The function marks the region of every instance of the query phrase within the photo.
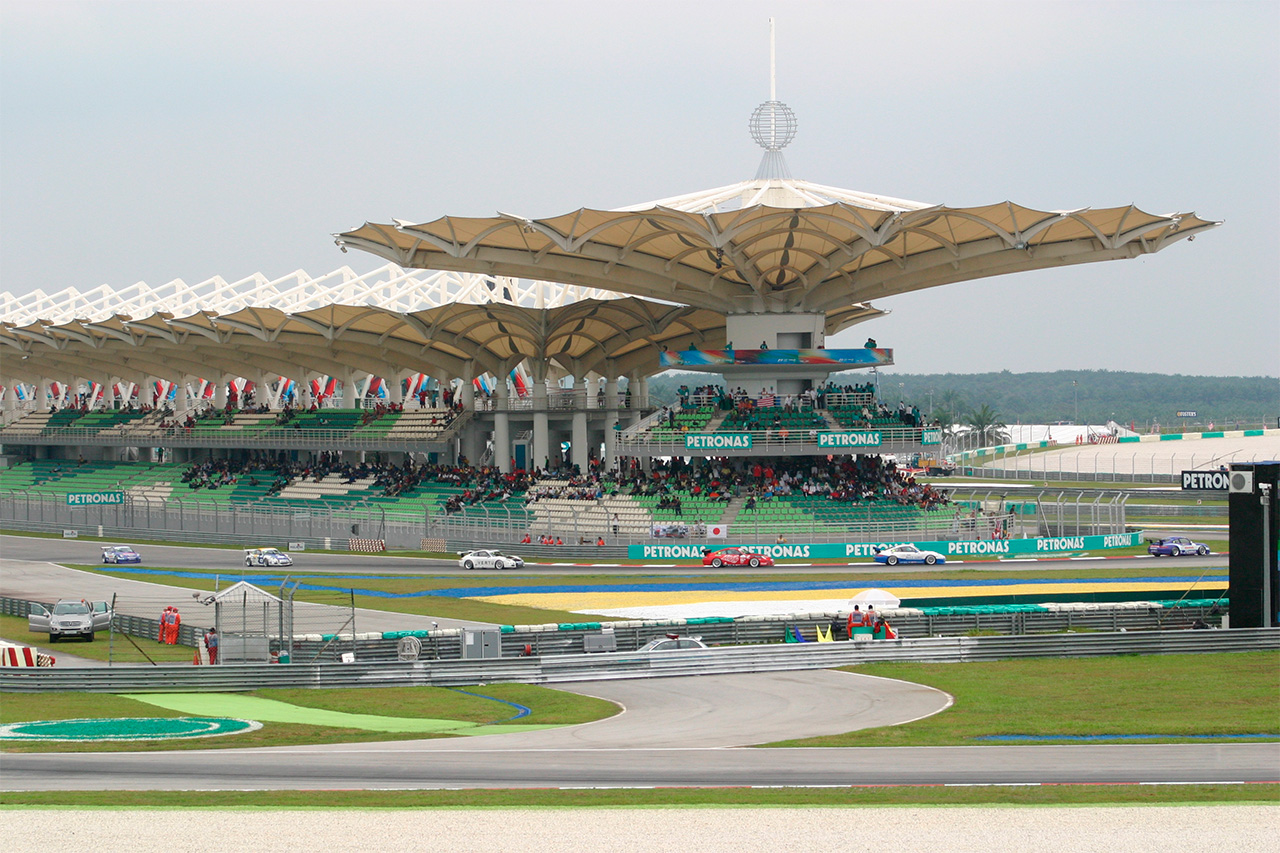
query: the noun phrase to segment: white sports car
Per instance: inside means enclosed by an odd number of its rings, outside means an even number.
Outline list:
[[[459,567],[469,570],[476,569],[517,569],[524,566],[524,561],[520,556],[504,554],[500,551],[488,549],[465,552],[459,552]]]
[[[910,544],[903,544],[877,551],[873,561],[893,566],[902,563],[921,563],[929,565],[946,563],[946,556],[937,552],[919,549],[915,546]]]
[[[292,566],[293,562],[290,555],[275,548],[257,548],[255,549],[245,549],[245,566],[250,567],[283,567]]]
[[[124,545],[102,546],[102,560],[104,564],[137,563],[141,563],[141,556],[130,546]]]

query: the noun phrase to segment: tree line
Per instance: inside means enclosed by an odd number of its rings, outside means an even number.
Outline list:
[[[1007,371],[971,374],[912,374],[878,371],[879,398],[894,406],[900,400],[916,405],[926,417],[931,412],[941,423],[958,423],[979,427],[1021,423],[1076,423],[1103,424],[1112,420],[1144,431],[1157,424],[1164,432],[1195,428],[1249,426],[1280,427],[1280,377],[1219,377],[1095,370],[1016,373]],[[724,384],[723,377],[715,374],[667,373],[649,378],[649,395],[664,403],[675,403],[678,385]],[[831,381],[838,384],[866,382],[872,375],[868,370],[832,374]],[[1185,412],[1195,412],[1195,416],[1179,417]]]

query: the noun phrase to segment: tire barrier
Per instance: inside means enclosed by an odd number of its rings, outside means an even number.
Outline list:
[[[386,547],[385,540],[361,538],[352,538],[348,540],[348,549],[353,552],[381,552],[386,551]]]

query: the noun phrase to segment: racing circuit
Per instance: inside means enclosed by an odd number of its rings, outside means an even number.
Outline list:
[[[1139,546],[1120,500],[1073,505],[1004,493],[955,501],[953,488],[899,468],[889,456],[951,462],[951,427],[880,391],[878,370],[896,363],[892,346],[845,344],[836,336],[886,313],[869,301],[996,275],[1142,257],[1211,232],[1222,223],[1188,212],[1153,214],[1134,206],[1039,210],[1010,203],[958,208],[794,180],[781,154],[797,129],[791,109],[772,97],[751,116],[750,131],[765,153],[754,179],[610,211],[582,205],[562,217],[459,217],[361,224],[335,235],[336,244],[389,262],[373,272],[247,280],[3,297],[3,495],[4,526],[67,538],[0,537],[0,596],[25,604],[70,596],[120,600],[119,614],[147,619],[180,602],[188,631],[212,619],[180,579],[250,580],[283,591],[283,573],[245,569],[238,550],[140,544],[144,564],[98,575],[70,567],[98,562],[91,536],[291,548],[298,560],[287,576],[348,595],[349,607],[298,602],[298,620],[358,634],[494,627],[480,622],[354,606],[362,578],[465,577],[455,561],[360,554],[389,548],[441,553],[553,539],[522,572],[558,580],[533,591],[493,573],[491,584],[429,591],[485,604],[641,619],[839,611],[872,584],[903,600],[1125,596],[1140,602],[1226,584],[1224,555],[1179,557],[1179,574],[1139,574],[1154,558],[1108,558],[1086,578],[1061,577],[1092,536],[1101,551]],[[729,673],[626,678],[611,670],[555,687],[614,702],[621,713],[593,723],[492,734],[418,721],[403,741],[163,751],[5,753],[0,787],[7,791],[212,791],[549,788],[1155,785],[1280,782],[1280,742],[1143,743],[762,749],[765,744],[900,725],[948,712],[954,698],[932,687],[826,668],[764,673],[746,664]],[[1277,453],[1277,435],[1197,442],[1061,449],[999,464],[1034,472],[1138,474]],[[622,568],[630,548],[775,547],[826,548],[845,558],[794,561],[783,568],[732,567],[733,583],[685,579],[711,570],[659,556]],[[300,707],[192,691],[144,700],[186,714],[303,719]],[[915,578],[904,565],[889,580],[871,558],[882,543],[943,543],[962,579]],[[673,367],[692,376],[675,406],[649,396],[648,379]],[[85,682],[103,670],[61,645],[57,669]],[[266,632],[255,673],[306,672],[297,662],[270,666]],[[999,560],[1014,543],[1062,559]],[[195,672],[204,687],[231,671],[224,661]],[[311,711],[304,719],[359,728],[358,721]],[[595,577],[618,569],[643,577],[607,586]],[[409,740],[412,733],[475,735]],[[787,581],[791,567],[819,579]]]
[[[187,789],[198,776],[201,789],[448,787],[843,785],[854,783],[847,751],[839,749],[747,749],[750,745],[901,723],[946,710],[951,698],[931,688],[840,672],[821,670],[778,674],[748,674],[607,681],[556,686],[619,703],[623,714],[583,726],[471,738],[337,746],[131,754],[6,754],[3,787],[13,790],[138,789]],[[982,746],[983,761],[973,762],[973,747],[868,749],[858,762],[857,784],[1003,784],[1272,781],[1280,764],[1280,743],[1234,744]],[[83,573],[49,563],[5,558],[0,594],[47,598],[71,586],[95,594],[122,589],[148,609],[190,596],[189,590]],[[419,560],[310,554],[308,560],[345,573],[422,570]],[[66,558],[83,552],[88,543],[3,537],[4,553],[52,551]],[[155,548],[167,563],[212,567],[224,561],[228,552],[194,548]],[[367,611],[360,618],[401,627],[419,617]]]

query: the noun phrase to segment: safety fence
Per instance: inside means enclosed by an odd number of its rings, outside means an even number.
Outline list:
[[[1275,454],[1230,450],[1213,439],[1272,437],[1280,435],[1277,429],[1253,429],[1225,432],[1183,433],[1118,437],[1114,442],[1101,445],[1057,445],[1049,441],[981,447],[959,450],[953,447],[948,458],[959,466],[955,474],[993,479],[1059,481],[1157,483],[1180,483],[1183,470],[1212,470],[1235,463],[1251,463],[1270,459]],[[1149,447],[1139,450],[1134,445],[1162,444],[1159,452]]]
[[[15,692],[218,692],[278,688],[325,688],[399,686],[454,686],[501,682],[544,684],[580,681],[805,670],[880,662],[905,661],[957,663],[1022,658],[1107,656],[1121,654],[1181,654],[1280,650],[1280,629],[1085,633],[1007,637],[955,637],[856,642],[804,643],[648,653],[627,652],[536,656],[492,659],[296,665],[249,665],[206,667],[23,668],[0,672],[0,690]]]
[[[900,638],[917,638],[993,633],[1012,635],[1048,634],[1077,631],[1092,632],[1143,631],[1220,625],[1230,605],[1226,598],[1191,598],[1163,601],[980,605],[889,609],[882,612]],[[586,652],[593,639],[607,634],[610,646],[623,651],[636,651],[649,641],[669,634],[696,635],[710,646],[755,645],[818,640],[820,631],[843,632],[848,611],[733,617],[708,617],[500,626],[498,653],[502,658]],[[286,649],[278,633],[268,637],[264,652],[285,653],[294,664],[341,661],[345,654],[359,661],[395,661],[403,655],[402,642],[407,637],[416,641],[415,656],[422,659],[460,659],[465,629],[406,630],[369,633],[343,633],[345,611],[331,606],[290,602],[283,623],[297,629]],[[113,630],[150,640],[158,639],[159,621],[116,614]],[[0,597],[0,613],[26,617],[31,602]],[[194,647],[204,630],[184,622],[177,643]]]

